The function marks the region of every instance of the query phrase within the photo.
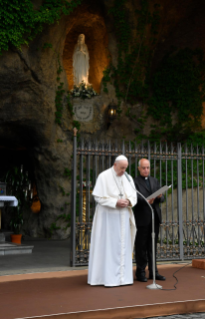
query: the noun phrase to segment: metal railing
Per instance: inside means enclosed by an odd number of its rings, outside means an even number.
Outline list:
[[[76,130],[74,134],[73,150],[72,199],[71,222],[71,266],[88,265],[89,250],[92,221],[95,209],[95,203],[91,193],[99,173],[113,165],[115,157],[122,153],[128,158],[129,162],[128,172],[134,179],[138,174],[138,161],[142,158],[149,158],[151,165],[151,170],[150,174],[158,179],[161,185],[167,184],[168,185],[172,184],[170,190],[166,192],[165,201],[161,206],[162,212],[162,222],[160,226],[159,241],[157,247],[157,260],[179,260],[197,258],[201,258],[205,256],[204,244],[205,240],[205,198],[204,175],[204,148],[183,146],[179,143],[176,145],[164,143],[151,145],[148,141],[142,144],[121,142],[87,141],[82,139],[77,143]]]

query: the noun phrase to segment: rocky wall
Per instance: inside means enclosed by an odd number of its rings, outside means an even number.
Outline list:
[[[15,48],[11,48],[0,57],[0,146],[4,146],[4,153],[7,147],[18,148],[23,147],[28,150],[37,187],[38,195],[42,206],[40,214],[28,215],[24,228],[25,234],[32,236],[51,236],[50,227],[54,223],[61,228],[53,231],[52,236],[56,238],[64,238],[68,236],[68,231],[63,230],[64,222],[56,219],[62,212],[62,206],[68,214],[71,208],[65,204],[71,200],[62,194],[59,187],[63,187],[69,194],[71,189],[70,180],[64,177],[65,168],[71,169],[73,119],[68,109],[66,102],[67,90],[72,87],[72,55],[77,35],[84,32],[90,55],[90,80],[100,95],[89,101],[94,110],[92,120],[88,123],[81,122],[81,134],[88,136],[95,134],[95,138],[120,138],[132,139],[136,136],[134,130],[138,127],[137,118],[146,107],[143,103],[138,102],[132,107],[135,111],[136,119],[127,117],[125,107],[120,118],[115,119],[112,124],[108,126],[107,115],[107,107],[112,102],[117,103],[114,87],[108,83],[108,94],[103,93],[102,82],[103,70],[108,66],[110,59],[115,66],[117,62],[117,43],[113,21],[107,10],[112,6],[113,1],[103,0],[101,1],[86,1],[69,17],[63,17],[58,23],[46,27],[28,47],[22,47],[21,51]],[[187,47],[195,48],[200,47],[205,50],[204,32],[205,28],[204,12],[205,4],[202,0],[197,1],[192,0],[182,1],[159,0],[162,18],[152,65],[153,73],[172,44],[180,48]],[[55,98],[58,84],[56,80],[59,65],[58,58],[63,68],[60,81],[64,83],[65,94],[63,98],[63,116],[61,125],[55,124]],[[139,6],[139,1],[128,0],[127,4],[132,13],[131,19],[136,23],[134,13]],[[143,133],[149,133],[150,125],[152,121],[149,117]],[[44,43],[52,43],[52,48],[43,49]],[[37,9],[41,1],[33,1]],[[156,2],[151,0],[152,5]],[[73,104],[77,103],[76,99]]]

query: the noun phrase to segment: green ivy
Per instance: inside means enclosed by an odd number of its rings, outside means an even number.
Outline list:
[[[65,189],[60,185],[59,184],[59,188],[63,197],[64,196],[66,195]]]
[[[61,229],[61,227],[57,226],[55,222],[53,222],[48,230],[48,237],[51,238],[54,232],[57,230]]]
[[[63,14],[68,15],[72,13],[75,8],[81,4],[82,0],[73,0],[69,2],[65,0],[44,0],[42,5],[40,6],[39,10],[35,10],[31,1],[32,0],[0,0],[0,53],[1,55],[3,50],[7,50],[13,46],[19,49],[21,48],[21,45],[28,45],[36,36],[38,34],[42,32],[45,24],[52,24],[59,20]]]
[[[67,99],[67,103],[68,109],[72,117],[74,115],[73,106],[70,99],[70,94],[68,90]]]
[[[107,83],[110,82],[111,78],[110,76],[111,68],[106,68],[103,72],[103,80],[102,78],[103,91],[106,93],[108,93]]]
[[[63,96],[65,92],[64,87],[63,89],[64,83],[62,82],[60,82],[60,74],[61,74],[63,70],[60,61],[59,56],[57,57],[58,63],[57,76],[56,80],[59,84],[56,91],[56,95],[55,102],[57,112],[56,110],[55,115],[55,122],[60,125],[61,123],[63,107]]]
[[[155,5],[152,13],[150,13],[149,4],[148,0],[140,0],[141,9],[134,12],[137,18],[137,25],[133,27],[131,25],[131,18],[132,14],[126,6],[127,0],[115,0],[113,6],[109,12],[113,16],[115,27],[115,31],[118,42],[118,62],[117,67],[111,66],[104,71],[104,76],[103,81],[104,87],[104,91],[107,92],[107,82],[112,81],[115,87],[117,96],[119,103],[123,100],[127,103],[134,103],[138,100],[142,100],[148,97],[148,88],[147,83],[145,80],[149,72],[149,68],[156,41],[157,30],[159,22],[159,5]],[[151,43],[148,47],[146,36],[146,27],[151,24],[152,25],[150,39],[151,37]]]
[[[80,127],[81,125],[79,121],[73,120],[73,127],[77,128],[78,132],[77,134],[79,134]]]
[[[72,170],[68,169],[70,168],[65,168],[64,171],[64,177],[70,178],[68,179],[70,180],[72,176]]]
[[[56,118],[56,123],[61,124],[62,113],[63,109],[62,102],[63,95],[65,91],[63,88],[64,83],[61,82],[59,86],[57,88],[55,102],[56,107],[57,111],[55,112]]]
[[[202,103],[204,99],[204,91],[205,85],[204,81],[205,69],[205,63],[203,59],[203,50],[193,50],[186,48],[175,53],[171,53],[165,57],[153,78],[152,88],[153,92],[152,96],[148,102],[149,107],[148,112],[155,120],[159,122],[159,125],[153,127],[151,135],[151,139],[156,139],[162,135],[169,141],[177,141],[185,139],[193,133],[196,129],[200,129],[201,125],[201,118],[203,111]],[[173,117],[175,117],[175,124],[173,124]]]
[[[140,8],[135,13],[136,23],[132,18],[133,14],[128,7],[126,0],[115,0],[112,7],[109,11],[113,18],[115,27],[115,32],[118,43],[118,62],[116,67],[111,64],[104,72],[103,82],[104,92],[108,93],[107,83],[111,82],[115,85],[116,96],[118,99],[118,105],[117,114],[120,116],[122,112],[122,105],[125,107],[125,115],[131,119],[136,118],[137,127],[135,131],[137,140],[148,138],[152,141],[158,141],[162,139],[169,141],[188,140],[192,137],[192,141],[196,144],[196,140],[204,140],[204,132],[199,136],[196,130],[200,131],[201,126],[202,104],[204,97],[204,91],[205,85],[204,81],[205,69],[205,64],[202,50],[181,49],[172,49],[164,58],[157,70],[151,72],[152,68],[152,59],[157,43],[157,37],[160,21],[160,5],[156,3],[153,7],[150,0],[139,0]],[[148,106],[148,112],[143,114],[137,118],[131,106],[138,102]],[[151,135],[145,136],[141,133],[145,125],[148,115],[151,115],[155,124],[151,124]]]
[[[71,216],[68,212],[68,214],[64,213],[65,214],[61,214],[57,217],[56,221],[60,219],[61,219],[65,222],[67,223],[64,229],[65,231],[69,226],[70,228],[71,222]]]
[[[55,122],[60,125],[61,123],[62,116],[63,110],[63,97],[65,93],[64,84],[63,82],[60,82],[61,78],[60,77],[61,72],[62,74],[63,69],[60,62],[59,55],[57,55],[58,65],[57,76],[56,80],[58,84],[56,92],[55,104],[56,108],[55,117]],[[74,114],[73,107],[73,106],[71,102],[70,95],[69,91],[68,90],[66,97],[68,109],[72,118]],[[76,122],[77,124],[77,121]],[[79,125],[78,126],[79,128]]]
[[[187,146],[190,147],[191,145],[196,149],[197,145],[200,149],[200,151],[202,151],[202,147],[204,147],[205,143],[205,131],[203,130],[199,132],[195,132],[191,134],[190,135],[187,139],[186,142],[187,142]]]

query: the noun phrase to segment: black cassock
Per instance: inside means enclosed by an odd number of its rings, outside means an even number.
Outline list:
[[[136,262],[137,266],[136,275],[144,275],[146,266],[148,260],[148,267],[151,275],[152,273],[152,239],[151,235],[152,231],[152,216],[151,209],[142,197],[138,193],[138,200],[137,204],[134,208],[134,212],[137,229],[137,234],[135,242],[135,254]],[[139,175],[135,180],[135,185],[137,190],[146,198],[160,188],[160,185],[157,179],[150,176],[146,178]],[[156,251],[156,245],[158,240],[159,230],[159,226],[161,222],[161,210],[159,206],[159,203],[164,201],[164,195],[159,199],[157,197],[152,205],[154,211],[155,237],[155,253]],[[157,267],[156,270],[157,273]]]

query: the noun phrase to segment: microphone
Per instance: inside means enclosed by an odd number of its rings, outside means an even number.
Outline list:
[[[151,211],[152,217],[152,254],[153,272],[153,284],[148,285],[147,288],[150,289],[162,289],[162,286],[158,285],[155,281],[156,277],[155,268],[155,239],[154,222],[154,212],[152,207],[145,197],[145,196],[142,195],[138,190],[134,188],[131,182],[131,180],[127,172],[124,173],[126,177],[130,183],[130,184],[135,191],[143,198],[149,207]]]

